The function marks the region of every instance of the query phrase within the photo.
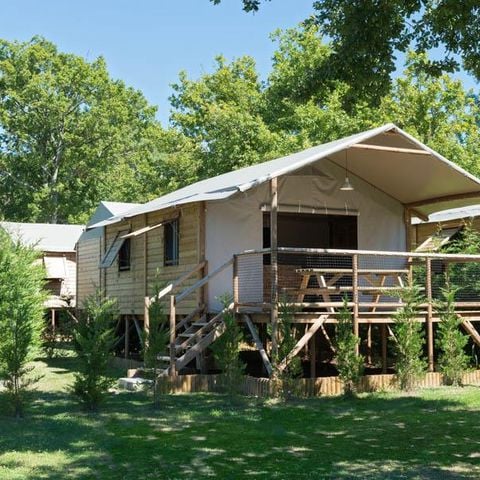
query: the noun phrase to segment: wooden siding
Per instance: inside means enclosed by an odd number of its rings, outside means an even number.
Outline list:
[[[129,230],[133,232],[148,225],[155,225],[179,213],[179,266],[164,266],[164,229],[161,227],[131,239],[131,261],[130,270],[124,271],[118,271],[118,257],[114,262],[111,267],[107,268],[105,274],[106,295],[117,298],[121,314],[129,314],[142,315],[144,311],[144,299],[145,295],[152,296],[155,282],[164,285],[173,281],[186,272],[194,268],[200,262],[200,205],[196,204],[179,209],[160,211],[134,217],[128,221],[106,227],[106,245],[109,246],[119,231]],[[193,294],[182,302],[177,309],[178,314],[187,314],[197,306],[197,295]],[[182,290],[193,284],[201,277],[197,273],[182,285]]]
[[[77,282],[77,305],[81,307],[87,296],[93,294],[96,288],[101,288],[101,273],[99,267],[102,246],[101,245],[101,237],[84,240],[80,239],[77,245],[77,252],[78,260],[77,273],[78,277]]]

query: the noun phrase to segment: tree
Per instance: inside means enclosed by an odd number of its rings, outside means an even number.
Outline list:
[[[439,75],[443,72],[453,72],[463,68],[480,80],[480,52],[477,46],[480,33],[480,19],[478,3],[474,1],[438,0],[312,0],[314,14],[305,22],[319,25],[322,34],[329,38],[333,52],[330,61],[330,73],[332,77],[345,82],[355,88],[355,98],[367,100],[374,105],[378,105],[382,97],[388,93],[392,75],[395,71],[398,52],[406,53],[411,47],[418,53],[423,53],[441,48],[445,51],[438,59],[430,60],[423,66],[430,75]],[[261,5],[261,0],[241,0],[245,12],[257,12]],[[222,0],[210,0],[215,4],[219,4]],[[317,73],[322,77],[322,70]]]
[[[106,375],[115,341],[115,333],[112,327],[117,316],[116,300],[103,297],[101,292],[97,291],[85,300],[81,314],[74,328],[73,341],[74,347],[79,359],[80,365],[79,371],[74,376],[74,382],[72,388],[72,392],[83,404],[88,411],[96,411],[100,404],[104,400],[108,390],[113,385],[114,380]]]
[[[111,79],[102,57],[90,62],[75,55],[59,52],[53,43],[38,37],[24,43],[0,40],[0,198],[5,216],[10,219],[24,221],[73,222],[84,221],[100,199],[136,200],[132,194],[136,172],[143,162],[148,162],[154,149],[153,145],[160,128],[155,119],[155,108],[149,105],[141,93],[125,86],[123,82]]]
[[[174,93],[170,99],[172,107],[171,124],[179,132],[197,145],[199,172],[199,178],[206,178],[276,157],[290,149],[284,145],[282,136],[270,131],[262,116],[264,104],[262,89],[253,59],[249,57],[243,57],[228,64],[223,57],[217,57],[214,73],[206,74],[196,81],[189,80],[185,72],[180,73],[179,83],[173,85]]]
[[[15,416],[23,416],[25,403],[27,399],[28,388],[36,382],[37,378],[31,374],[35,368],[29,364],[38,352],[41,342],[41,334],[43,327],[43,302],[45,298],[43,287],[44,272],[37,260],[39,254],[30,248],[19,243],[14,243],[5,231],[0,227],[0,380],[3,380],[7,393],[12,405]]]
[[[423,355],[424,335],[422,323],[417,321],[418,309],[421,302],[420,290],[418,286],[415,285],[402,289],[399,295],[403,302],[403,306],[395,312],[395,324],[394,328],[395,338],[395,346],[397,355],[396,362],[396,372],[401,390],[411,390],[414,386],[416,381],[425,371],[426,363]]]
[[[338,323],[336,327],[336,341],[335,350],[336,366],[339,374],[339,378],[344,382],[344,391],[346,396],[350,396],[355,395],[358,383],[363,373],[364,367],[364,358],[356,353],[359,346],[360,340],[353,332],[353,320],[352,315],[347,303],[348,299],[344,298],[342,307],[339,312],[338,319]]]
[[[465,352],[465,348],[468,342],[468,337],[460,330],[463,320],[455,311],[455,299],[456,289],[447,283],[446,287],[442,289],[443,300],[438,305],[439,316],[441,320],[438,325],[437,347],[441,350],[438,361],[439,370],[443,375],[447,384],[459,386],[462,381],[462,375],[468,366],[469,362],[469,358]]]

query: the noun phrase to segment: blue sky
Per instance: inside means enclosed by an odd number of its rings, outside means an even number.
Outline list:
[[[221,54],[230,59],[246,54],[255,57],[260,72],[263,77],[269,72],[274,46],[268,35],[277,28],[286,28],[294,26],[311,14],[313,0],[275,0],[264,4],[257,14],[247,14],[241,11],[241,0],[223,0],[222,5],[216,6],[205,0],[0,0],[0,37],[9,40],[28,40],[34,35],[39,34],[56,43],[61,50],[78,54],[93,59],[101,54],[105,57],[112,77],[123,79],[127,84],[142,90],[149,101],[159,107],[158,117],[164,124],[168,117],[168,97],[171,91],[169,85],[177,80],[179,70],[185,69],[193,78],[212,68],[214,55]],[[475,83],[468,77],[461,75],[470,88]]]

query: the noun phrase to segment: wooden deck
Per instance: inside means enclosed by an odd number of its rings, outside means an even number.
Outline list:
[[[459,289],[456,295],[455,311],[463,320],[462,326],[474,343],[480,346],[480,336],[474,323],[480,321],[480,255],[447,255],[422,253],[278,248],[276,255],[269,249],[245,252],[234,256],[219,268],[182,290],[182,283],[207,265],[203,262],[164,289],[157,298],[145,298],[145,324],[148,329],[148,313],[151,302],[166,299],[170,310],[170,356],[165,358],[165,373],[173,375],[195,358],[200,369],[202,353],[224,332],[223,314],[228,310],[236,314],[239,321],[246,324],[259,351],[266,371],[271,375],[272,369],[270,358],[274,354],[277,340],[274,332],[267,342],[265,324],[277,325],[279,308],[283,303],[294,309],[293,322],[304,329],[292,351],[277,364],[277,368],[285,368],[294,356],[308,348],[312,365],[312,376],[315,376],[317,335],[323,336],[332,351],[335,347],[325,327],[336,322],[341,308],[345,305],[352,311],[353,332],[367,342],[368,360],[371,364],[372,332],[374,327],[381,332],[381,351],[383,371],[387,370],[387,341],[395,337],[390,326],[394,321],[396,313],[403,307],[402,290],[414,284],[418,287],[421,300],[418,305],[416,320],[426,324],[426,333],[429,369],[434,370],[434,324],[441,320],[436,308],[447,281]],[[212,312],[204,300],[187,316],[177,314],[178,305],[193,297],[205,299],[209,281],[225,270],[231,271],[232,303],[222,312]]]

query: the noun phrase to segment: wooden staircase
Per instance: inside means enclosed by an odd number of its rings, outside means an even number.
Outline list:
[[[210,318],[204,305],[199,306],[183,319],[177,322],[176,305],[194,292],[207,284],[210,279],[232,264],[232,259],[212,273],[203,277],[193,285],[187,288],[177,295],[172,295],[173,290],[194,274],[206,266],[206,262],[201,263],[174,282],[163,289],[156,298],[145,298],[145,318],[148,318],[148,309],[152,302],[161,300],[170,293],[170,355],[159,356],[161,375],[169,375],[174,374],[186,366],[200,354],[206,350],[214,341],[224,333],[225,329],[223,318],[226,312],[233,308],[233,304]]]

